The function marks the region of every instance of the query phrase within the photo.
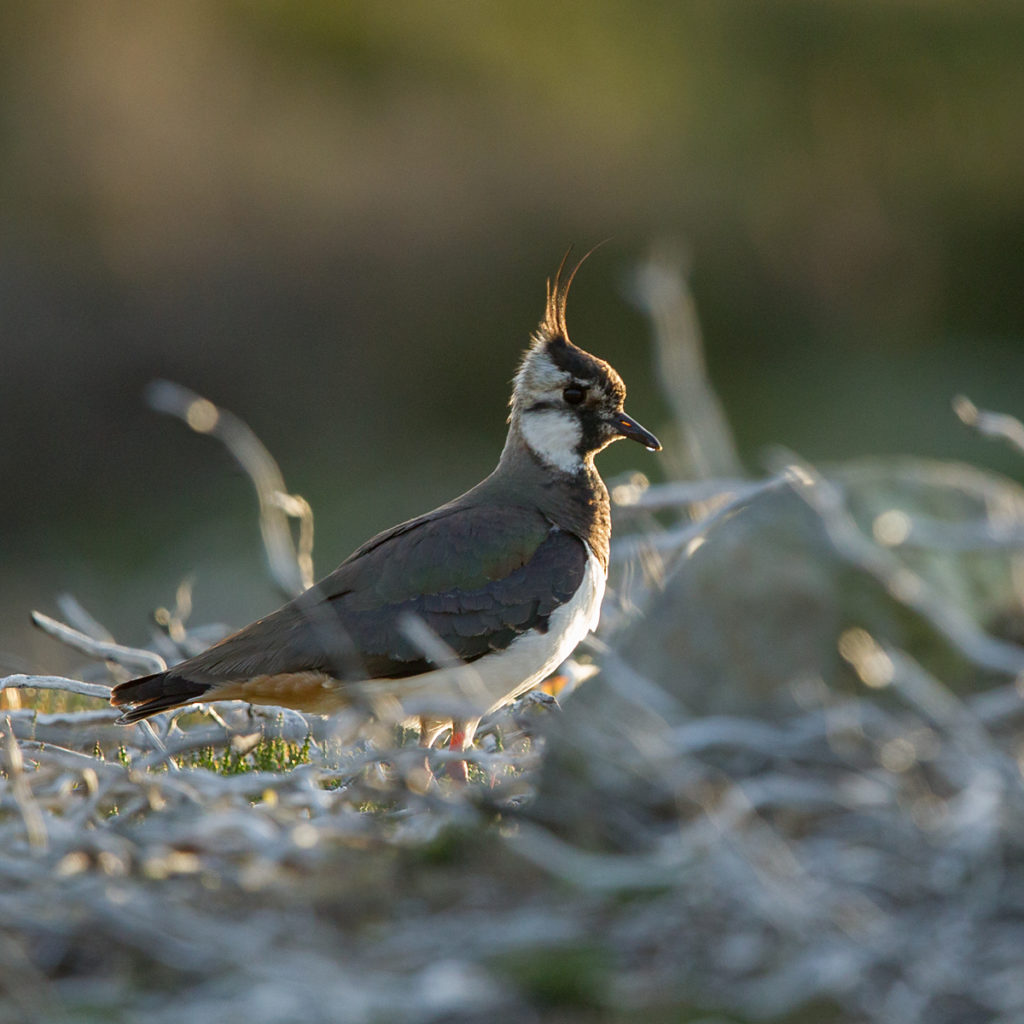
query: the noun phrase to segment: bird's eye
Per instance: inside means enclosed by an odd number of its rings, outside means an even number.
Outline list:
[[[586,389],[577,385],[570,385],[563,390],[563,398],[567,404],[575,406],[583,402],[586,395]]]

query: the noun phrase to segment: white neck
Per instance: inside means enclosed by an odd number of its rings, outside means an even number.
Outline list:
[[[566,473],[575,474],[583,468],[584,463],[577,450],[582,437],[580,425],[571,414],[558,409],[548,409],[523,413],[519,418],[519,429],[525,443],[538,458],[547,465]]]

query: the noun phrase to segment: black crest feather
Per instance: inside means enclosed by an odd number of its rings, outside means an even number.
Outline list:
[[[578,271],[585,261],[608,240],[603,240],[592,247],[578,260],[565,277],[565,269],[573,248],[570,244],[560,263],[553,280],[549,278],[547,282],[547,297],[545,315],[541,325],[542,330],[549,340],[559,336],[568,342],[568,332],[566,318],[566,307],[569,290]]]

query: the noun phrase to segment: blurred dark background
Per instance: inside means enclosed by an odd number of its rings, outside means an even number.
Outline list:
[[[177,581],[195,571],[196,620],[241,624],[279,601],[265,578],[253,494],[217,444],[144,407],[141,390],[152,377],[173,378],[232,410],[252,424],[317,515],[316,570],[325,573],[370,533],[448,498],[489,471],[501,446],[508,379],[543,305],[544,282],[571,241],[583,248],[611,235],[577,280],[569,313],[574,340],[613,361],[631,386],[630,412],[656,431],[667,413],[651,369],[648,326],[627,299],[629,270],[655,238],[674,237],[687,244],[711,372],[751,472],[764,445],[780,442],[819,462],[882,451],[965,458],[1021,476],[1020,462],[969,434],[950,413],[950,396],[962,390],[981,405],[1024,414],[1024,47],[1024,5],[910,0],[551,4],[546,2],[398,4],[209,0],[170,5],[82,0],[76,3],[4,3],[0,17],[0,671],[68,671],[72,656],[28,627],[28,609],[54,610],[54,595],[69,589],[125,642],[144,642],[153,607],[171,602]],[[658,460],[620,444],[601,463],[608,476],[632,466],[657,475]]]

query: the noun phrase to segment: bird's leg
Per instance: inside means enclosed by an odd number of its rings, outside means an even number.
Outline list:
[[[463,720],[452,720],[452,734],[450,744],[450,751],[465,751],[472,747],[477,729],[480,723],[480,718]],[[448,762],[448,773],[451,778],[462,783],[468,782],[468,763],[464,760]]]
[[[450,725],[452,730],[448,749],[453,752],[462,752],[472,745],[479,720],[460,720],[444,721],[420,716],[420,746],[425,749],[430,749],[446,728]],[[468,783],[468,767],[465,760],[454,760],[447,763],[446,774],[457,783]],[[424,762],[428,773],[430,770],[428,756]]]
[[[462,752],[472,743],[473,731],[467,730],[467,723],[457,720],[453,720],[451,737],[449,747],[452,752]],[[447,773],[453,781],[464,784],[468,782],[468,766],[466,760],[449,761],[447,765]]]

